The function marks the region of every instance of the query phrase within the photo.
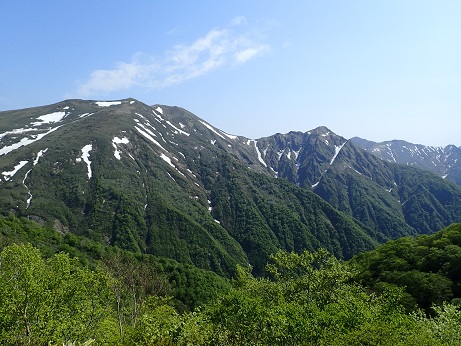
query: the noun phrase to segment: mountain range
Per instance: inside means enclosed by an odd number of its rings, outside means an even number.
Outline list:
[[[435,173],[445,179],[451,180],[461,186],[461,148],[454,145],[440,146],[442,147],[427,146],[419,144],[414,144],[401,140],[395,140],[378,143],[357,137],[350,139],[354,144],[384,160],[391,162],[407,165],[424,169]]]
[[[437,157],[449,168],[433,172],[423,165],[400,160],[395,150],[393,160],[377,155],[379,144],[355,138],[349,141],[323,126],[307,132],[293,132],[255,139],[228,134],[182,108],[163,105],[147,105],[134,99],[116,101],[68,100],[51,105],[19,110],[0,112],[0,212],[26,217],[65,233],[70,232],[135,252],[149,253],[212,270],[222,275],[230,275],[237,264],[252,265],[256,273],[261,273],[270,255],[278,249],[292,251],[313,250],[323,246],[338,257],[347,259],[360,252],[374,248],[378,243],[403,236],[434,232],[452,223],[461,221],[461,187],[456,184],[460,172],[455,147]],[[393,142],[384,148],[398,148]]]

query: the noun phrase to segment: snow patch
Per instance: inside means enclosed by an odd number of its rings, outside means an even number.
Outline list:
[[[40,134],[36,135],[34,139],[26,138],[22,138],[20,141],[9,146],[6,146],[0,149],[0,156],[6,154],[23,146],[26,146],[32,143],[41,139],[47,135],[58,129],[61,126],[57,126],[57,127],[51,129],[47,132]]]
[[[65,117],[66,113],[64,112],[53,112],[55,113],[46,114],[38,117],[37,119],[38,121],[31,124],[33,126],[43,125],[43,124],[59,122],[60,121]]]
[[[163,117],[154,110],[152,110],[153,114],[162,121],[164,121]],[[156,120],[160,122],[157,118]],[[159,108],[161,109],[160,107],[157,108],[158,111],[158,109]],[[161,112],[162,114],[164,113],[162,112]]]
[[[41,150],[38,152],[36,157],[33,162],[33,166],[36,166],[34,165],[38,164],[40,157],[44,155],[43,154],[47,152],[48,148],[47,148],[43,150]]]
[[[147,139],[149,140],[159,147],[163,150],[166,151],[165,148],[150,135],[146,132],[139,128],[140,127],[135,126],[135,129],[142,135]]]
[[[89,159],[89,153],[92,149],[92,144],[87,144],[89,145],[86,145],[81,149],[82,153],[81,158],[87,165],[87,174],[89,179],[91,179],[92,175],[91,165],[91,161]]]
[[[298,157],[301,150],[301,148],[297,151],[293,151],[293,153],[295,156],[295,160],[298,160]]]
[[[230,139],[234,140],[238,138],[238,136],[229,134],[223,131],[221,131],[222,133],[223,134]]]
[[[21,134],[27,132],[37,131],[37,129],[31,128],[29,129],[22,128],[18,129],[15,129],[11,131],[3,132],[5,133],[0,134],[0,138],[1,140],[4,136],[9,135]]]
[[[389,144],[386,144],[386,145],[388,149],[388,153],[391,158],[392,158],[393,162],[397,162],[395,157],[394,156],[393,152],[391,148],[391,144],[387,143]]]
[[[121,159],[120,151],[118,149],[117,144],[128,144],[129,142],[128,138],[124,137],[123,138],[115,137],[114,137],[112,141],[112,145],[114,148],[114,155],[118,160],[122,160]]]
[[[161,114],[163,115],[163,110],[159,105],[155,110]]]
[[[210,125],[206,123],[203,121],[199,120],[201,123],[211,131],[223,139],[225,139],[225,137],[221,134],[214,128]]]
[[[336,146],[335,144],[335,153],[333,157],[330,162],[330,165],[332,165],[339,153],[343,147],[347,142],[347,141],[345,142],[339,146]]]
[[[284,152],[284,150],[280,150],[277,154],[278,158],[279,161]]]
[[[12,171],[8,171],[2,172],[2,176],[3,175],[5,180],[8,181],[23,167],[29,162],[27,161],[20,161],[14,168]]]
[[[167,119],[166,123],[172,127],[178,132],[181,134],[188,136],[190,136],[190,134],[178,128],[169,121]]]
[[[94,114],[92,113],[84,113],[80,115],[79,114],[79,118],[83,118],[87,116]]]
[[[32,169],[29,169],[26,173],[22,183],[27,190],[29,197],[26,201],[26,209],[30,208],[29,207],[33,196],[32,195],[29,188],[25,183],[28,176]]]
[[[255,140],[253,140],[253,143],[258,156],[258,160],[266,167],[267,167],[267,165],[263,159],[260,152],[258,147],[257,145],[257,141]]]
[[[172,163],[170,158],[164,154],[162,153],[161,152],[160,156],[164,161],[168,163],[171,167],[176,168],[174,164]]]
[[[122,101],[98,101],[94,103],[100,107],[107,107],[115,105],[119,105],[122,104]]]
[[[166,172],[171,179],[175,182],[177,181],[171,176],[171,174],[169,172]]]
[[[28,176],[32,170],[32,168],[26,172],[26,173],[22,182],[28,193],[29,197],[26,202],[26,209],[28,209],[31,203],[31,201],[33,197],[29,188],[26,184],[26,179],[27,181]],[[33,162],[33,166],[37,165],[39,161],[40,157],[42,157],[45,152],[49,149],[47,148],[43,150],[41,150],[38,152],[36,157]]]

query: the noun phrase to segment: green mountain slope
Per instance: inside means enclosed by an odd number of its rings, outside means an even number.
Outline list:
[[[298,251],[325,247],[340,258],[349,258],[356,253],[373,248],[380,241],[409,234],[428,233],[459,219],[461,207],[461,189],[418,171],[388,164],[361,150],[323,127],[304,134],[294,133],[256,140],[227,134],[181,108],[155,105],[149,106],[132,99],[109,102],[70,100],[47,106],[0,113],[0,211],[30,218],[47,223],[63,233],[71,232],[104,244],[115,246],[137,253],[146,253],[170,258],[229,276],[237,264],[254,266],[256,272],[261,273],[269,255],[280,249]]]
[[[15,124],[5,121],[2,127],[5,151],[14,148],[1,157],[0,170],[4,172],[0,196],[0,210],[49,222],[64,233],[70,231],[97,241],[141,253],[148,253],[170,258],[227,275],[233,271],[237,263],[254,265],[256,271],[261,271],[271,253],[280,248],[298,250],[325,246],[340,257],[348,258],[357,252],[372,248],[376,242],[354,220],[340,213],[310,192],[261,173],[257,165],[250,168],[238,158],[245,153],[250,158],[251,148],[245,142],[212,127],[186,111],[175,107],[156,106],[150,107],[134,100],[129,99],[110,103],[73,100],[35,109],[0,114],[1,119],[17,118]]]
[[[438,305],[445,301],[459,301],[461,297],[461,224],[454,224],[432,235],[424,235],[417,237],[407,237],[386,243],[375,250],[355,256],[350,263],[356,264],[359,274],[358,280],[363,284],[379,292],[391,285],[404,287],[406,294],[403,301],[408,309],[413,309],[416,304],[430,313],[433,304]]]
[[[277,176],[285,179],[299,186],[313,191],[336,208],[353,217],[376,232],[376,239],[392,239],[407,235],[434,232],[454,222],[459,222],[461,217],[461,191],[460,187],[434,174],[416,168],[390,163],[357,147],[354,143],[335,134],[326,127],[321,127],[305,133],[293,132],[284,135],[280,134],[257,140],[262,159],[269,167],[268,172],[276,172]]]

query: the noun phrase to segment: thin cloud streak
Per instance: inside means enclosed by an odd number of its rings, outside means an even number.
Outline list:
[[[177,45],[165,53],[160,58],[142,53],[135,53],[130,62],[119,62],[113,69],[101,70],[96,70],[91,73],[89,79],[79,85],[75,93],[80,97],[86,97],[139,87],[154,89],[169,87],[211,72],[226,65],[234,66],[245,63],[269,50],[269,45],[257,41],[248,33],[238,33],[234,30],[226,29],[213,29],[206,34],[189,45]],[[233,27],[244,21],[242,16],[232,21]]]

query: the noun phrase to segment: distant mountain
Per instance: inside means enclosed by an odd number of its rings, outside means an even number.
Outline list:
[[[442,147],[436,147],[410,143],[400,140],[395,140],[377,143],[357,137],[350,139],[356,145],[382,159],[388,161],[420,168],[430,171],[444,178],[452,181],[461,186],[461,147],[457,147],[453,145],[449,145]]]
[[[351,141],[337,135],[324,126],[305,133],[293,132],[263,138],[253,142],[258,152],[258,161],[266,168],[267,172],[288,180],[300,187],[313,191],[339,210],[355,218],[375,231],[375,239],[394,238],[409,234],[430,233],[444,227],[446,220],[458,220],[461,215],[461,206],[459,196],[459,187],[444,181],[439,177],[416,168],[389,163],[361,149]]]
[[[181,108],[161,105],[149,106],[132,98],[118,101],[98,101],[70,100],[51,105],[0,113],[0,212],[25,216],[59,230],[84,235],[94,240],[133,251],[168,257],[228,276],[238,263],[253,265],[256,273],[261,272],[270,254],[281,248],[291,252],[324,247],[340,258],[349,258],[359,252],[373,248],[378,242],[405,235],[433,232],[461,219],[461,188],[430,173],[414,168],[389,163],[370,154],[324,127],[304,133],[292,132],[255,140],[228,134]]]

